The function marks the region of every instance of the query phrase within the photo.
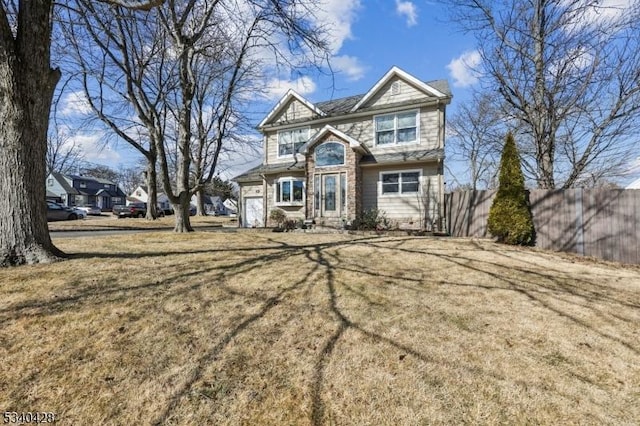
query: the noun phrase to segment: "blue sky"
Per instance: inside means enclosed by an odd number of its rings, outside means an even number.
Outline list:
[[[446,22],[446,9],[439,3],[428,1],[376,0],[326,0],[326,23],[333,26],[331,41],[333,56],[331,62],[335,72],[334,79],[318,76],[290,80],[283,79],[282,84],[273,90],[273,101],[291,87],[313,102],[367,92],[392,66],[397,66],[423,80],[448,79],[456,97],[463,97],[467,87],[475,81],[473,75],[463,63],[473,64],[474,40],[456,31],[452,25]]]
[[[353,95],[367,92],[392,66],[397,66],[422,80],[448,79],[454,94],[454,100],[450,109],[465,98],[468,86],[474,81],[473,76],[459,59],[474,50],[473,38],[457,33],[451,25],[446,23],[446,12],[441,4],[428,1],[376,0],[324,0],[317,14],[318,24],[330,28],[331,63],[335,72],[333,79],[325,75],[279,75],[268,82],[268,99],[259,105],[255,115],[256,125],[286,91],[292,88],[313,102]],[[124,143],[105,145],[101,141],[103,132],[93,129],[74,134],[73,139],[82,146],[87,162],[104,164],[116,169],[121,165],[130,166],[140,158],[139,154]],[[78,92],[65,94],[59,113],[66,117],[83,116],[90,111]],[[242,166],[235,166],[231,172],[241,171]]]
[[[256,125],[291,87],[312,102],[316,102],[358,94],[366,93],[392,66],[397,66],[423,81],[448,79],[454,98],[448,110],[449,114],[456,111],[457,107],[469,99],[470,89],[478,81],[471,68],[480,62],[473,36],[463,34],[452,24],[447,21],[447,8],[439,1],[417,0],[319,0],[315,23],[329,30],[329,42],[332,66],[335,73],[332,77],[320,74],[298,75],[281,68],[278,76],[271,76],[265,83],[267,98],[254,102],[255,110],[251,114]],[[73,140],[82,145],[86,161],[93,163],[104,164],[116,169],[121,165],[132,166],[142,157],[124,143],[103,145],[104,131],[90,129],[74,135]],[[82,116],[88,114],[88,107],[78,93],[69,93],[63,98],[60,112],[66,117]],[[222,177],[231,177],[259,163],[261,156],[238,155],[221,166],[228,171]],[[446,165],[458,175],[464,176],[464,166],[455,163],[449,155]],[[640,176],[640,159],[636,159],[634,172],[629,175],[629,180]]]

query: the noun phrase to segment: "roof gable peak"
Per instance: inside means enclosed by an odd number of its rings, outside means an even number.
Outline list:
[[[396,66],[393,66],[352,108],[350,112],[354,112],[364,105],[378,93],[381,88],[394,78],[402,79],[426,93],[439,98],[445,98],[447,95]]]
[[[289,89],[285,94],[258,126],[258,128],[262,128],[272,120],[292,99],[294,99],[305,105],[308,108],[315,113],[321,116],[327,115],[315,105],[311,102],[298,93],[293,89]]]

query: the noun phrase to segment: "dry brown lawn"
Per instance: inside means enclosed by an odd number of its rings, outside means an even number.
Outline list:
[[[185,235],[158,232],[116,237],[56,239],[58,246],[73,254],[73,259],[56,264],[0,270],[0,411],[55,411],[60,424],[77,425],[91,424],[402,425],[429,424],[639,424],[640,416],[640,269],[526,249],[514,249],[483,241],[403,237],[297,234],[201,232]]]
[[[156,220],[147,220],[143,218],[118,218],[109,213],[104,213],[99,217],[90,216],[84,220],[66,221],[56,221],[47,223],[51,231],[101,230],[122,229],[172,229],[175,224],[175,216],[171,215],[160,218]],[[193,216],[189,218],[193,227],[196,228],[223,226],[230,227],[237,227],[237,219],[226,216]]]

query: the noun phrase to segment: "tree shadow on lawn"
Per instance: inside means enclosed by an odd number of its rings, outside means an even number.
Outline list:
[[[514,260],[525,264],[528,262],[505,255],[501,250],[490,250],[491,254],[496,258],[492,261],[480,259],[459,254],[453,255],[442,252],[426,252],[397,247],[392,250],[414,254],[428,254],[466,269],[490,276],[496,282],[495,286],[478,285],[474,283],[461,283],[450,280],[441,284],[484,288],[488,290],[509,290],[523,295],[533,302],[538,304],[551,312],[567,319],[599,335],[623,346],[639,355],[640,350],[636,345],[624,340],[609,333],[595,328],[590,324],[565,310],[553,305],[545,298],[553,300],[585,310],[591,311],[596,315],[606,320],[603,314],[593,303],[604,302],[633,309],[640,309],[640,304],[634,303],[602,293],[612,288],[587,280],[576,281],[567,276],[566,272],[558,270],[546,272],[513,265]],[[514,270],[518,272],[518,279],[509,278],[510,273],[499,273]],[[510,261],[508,267],[500,263],[500,258]],[[486,248],[475,245],[475,249],[486,252]],[[363,243],[380,247],[379,243]],[[539,269],[539,265],[529,263],[533,267]],[[577,297],[581,302],[573,300]]]
[[[520,294],[538,305],[638,354],[635,344],[596,328],[587,322],[551,304],[547,299],[554,298],[566,304],[600,313],[592,303],[603,302],[634,308],[638,305],[600,293],[596,283],[585,283],[586,289],[575,284],[565,285],[566,280],[559,278],[559,271],[542,272],[517,265],[508,267],[500,264],[500,258],[506,256],[497,252],[494,260],[482,260],[464,253],[467,249],[452,254],[446,250],[433,250],[428,247],[429,239],[416,237],[388,238],[375,236],[353,240],[310,244],[292,244],[270,240],[275,246],[266,246],[232,249],[176,251],[172,255],[226,252],[255,252],[256,255],[222,265],[205,266],[135,286],[80,291],[70,296],[48,301],[30,301],[0,310],[0,320],[4,321],[18,318],[23,315],[48,315],[64,311],[124,301],[147,292],[165,291],[164,298],[179,296],[209,286],[215,286],[231,296],[252,300],[257,303],[256,312],[237,319],[235,325],[217,338],[217,342],[197,359],[187,378],[167,398],[165,406],[153,420],[153,424],[160,424],[172,420],[175,411],[231,342],[279,306],[285,306],[285,300],[300,289],[310,296],[311,289],[321,288],[328,308],[327,315],[332,318],[334,327],[318,350],[313,367],[310,388],[311,408],[309,421],[316,426],[327,421],[327,403],[323,398],[328,366],[340,341],[348,330],[361,334],[377,344],[391,347],[422,362],[467,371],[499,381],[508,381],[508,377],[475,365],[459,365],[447,359],[436,358],[420,351],[410,345],[384,335],[387,331],[355,320],[340,306],[337,295],[338,288],[342,288],[354,298],[360,299],[365,305],[379,309],[385,306],[348,282],[337,282],[336,273],[342,272],[373,278],[382,283],[382,287],[394,286],[426,297],[438,286],[454,286],[473,287],[488,291],[505,290]],[[492,278],[493,285],[461,282],[452,277],[434,282],[428,272],[418,278],[382,274],[377,270],[374,259],[363,259],[359,262],[347,262],[342,259],[340,250],[359,246],[399,254],[432,256],[444,262],[439,268],[444,269],[448,264]],[[292,283],[262,296],[227,285],[228,281],[239,275],[258,270],[274,262],[293,262],[304,258],[308,264],[308,270]],[[167,255],[167,253],[151,252],[134,256],[130,253],[103,254],[99,253],[86,253],[75,255],[79,258],[142,258]],[[172,285],[176,281],[186,280],[208,273],[206,282],[176,286]],[[427,247],[423,250],[403,247],[414,241],[425,242]],[[510,278],[510,269],[518,270],[518,280]],[[487,251],[482,247],[475,246],[471,251]],[[568,293],[574,297],[570,299],[564,296]]]

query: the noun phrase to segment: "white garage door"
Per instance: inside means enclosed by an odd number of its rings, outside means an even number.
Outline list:
[[[264,227],[263,218],[263,202],[262,197],[252,197],[250,198],[245,198],[244,200],[245,202],[244,227]]]

